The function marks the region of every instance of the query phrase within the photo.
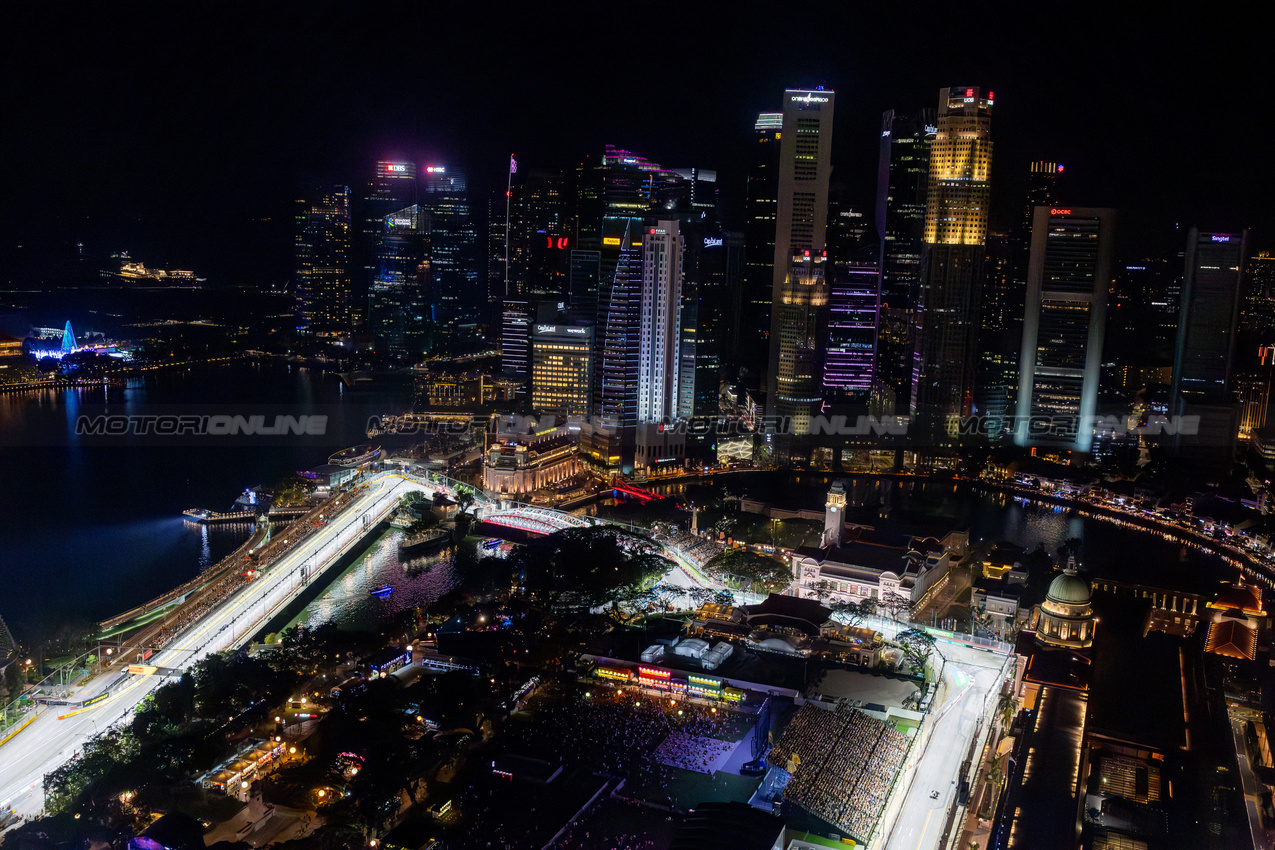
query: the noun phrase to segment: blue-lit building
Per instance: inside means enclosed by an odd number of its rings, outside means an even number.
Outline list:
[[[425,216],[418,204],[385,215],[373,253],[376,272],[369,287],[367,320],[375,349],[398,357],[417,358],[431,343],[431,333],[435,323],[435,300],[432,296],[431,265],[427,258],[428,244]]]

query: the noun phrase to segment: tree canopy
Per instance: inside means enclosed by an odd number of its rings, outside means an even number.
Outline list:
[[[786,587],[791,580],[791,571],[787,564],[780,560],[748,549],[730,549],[715,556],[704,565],[705,571],[711,576],[735,586],[760,585],[768,591],[779,591]]]
[[[578,608],[591,608],[634,596],[653,581],[668,572],[674,565],[647,546],[613,529],[595,527],[566,529],[519,548],[510,558],[523,574],[526,585],[533,593],[552,598],[559,605]]]

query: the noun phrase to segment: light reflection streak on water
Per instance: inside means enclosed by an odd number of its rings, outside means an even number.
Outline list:
[[[298,618],[297,624],[314,627],[331,620],[346,628],[362,630],[374,628],[379,617],[413,608],[423,608],[455,587],[457,580],[452,558],[455,547],[447,546],[433,553],[408,559],[405,566],[399,557],[398,544],[403,532],[392,529],[382,534],[318,597],[311,602]],[[383,585],[391,586],[395,592],[384,598],[372,597],[369,592]]]

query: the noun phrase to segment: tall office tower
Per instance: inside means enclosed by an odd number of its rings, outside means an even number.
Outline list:
[[[700,283],[690,275],[688,265],[698,270],[698,263],[687,264],[687,258],[691,251],[683,250],[683,277],[678,334],[678,362],[677,397],[673,417],[684,420],[694,415],[696,392],[696,364],[699,356],[700,320]]]
[[[861,251],[863,239],[871,228],[875,234],[872,218],[864,214],[861,209],[852,204],[848,196],[850,191],[844,185],[830,184],[825,244],[830,263],[835,263],[855,252]]]
[[[564,174],[537,170],[526,170],[515,192],[511,220],[511,290],[525,297],[567,300],[570,254],[574,232],[574,224],[569,214]]]
[[[375,349],[399,357],[417,358],[430,344],[430,335],[434,322],[426,222],[424,214],[417,204],[388,214],[383,220],[381,233],[376,243],[374,254],[376,272],[368,294],[368,325]]]
[[[786,90],[784,97],[783,123],[779,163],[773,274],[767,414],[792,418],[792,436],[800,437],[809,434],[811,419],[822,401],[821,387],[822,365],[818,342],[827,301],[824,262],[834,96],[832,91]]]
[[[992,149],[990,130],[993,95],[969,86],[941,89],[935,139],[931,145],[925,228],[925,255],[921,280],[917,344],[920,357],[914,435],[923,446],[944,447],[955,442],[954,420],[971,413],[978,339],[978,315],[987,225]]]
[[[1272,334],[1275,330],[1275,257],[1268,252],[1261,252],[1249,260],[1246,278],[1248,282],[1246,299],[1241,315],[1241,330],[1256,336],[1251,341],[1264,345],[1272,344]]]
[[[295,204],[296,311],[298,332],[319,337],[335,338],[349,332],[351,323],[350,216],[350,193],[347,186],[338,185],[311,188]]]
[[[503,301],[505,294],[505,198],[503,192],[491,193],[487,206],[487,238],[486,257],[487,280],[486,295],[489,303],[497,304]]]
[[[682,317],[682,238],[677,221],[660,220],[643,235],[643,247],[639,331],[638,422],[662,422],[678,417],[678,381],[681,374],[680,346],[683,328]]]
[[[421,204],[428,216],[430,235],[430,257],[433,282],[441,314],[440,321],[454,328],[458,324],[475,321],[483,308],[479,282],[476,229],[471,219],[466,178],[458,170],[431,164],[423,169]]]
[[[364,305],[378,274],[377,245],[382,235],[384,218],[397,211],[418,203],[417,165],[411,162],[382,160],[376,162],[372,175],[364,186],[361,198],[352,198],[352,221],[356,221],[357,234],[352,235],[352,267],[358,270],[353,275],[355,304]]]
[[[770,311],[773,292],[775,246],[775,229],[778,201],[779,156],[784,113],[761,113],[755,123],[752,153],[747,182],[744,239],[744,277],[740,301],[740,317],[736,333],[730,341],[732,359],[758,372],[764,369],[770,329]]]
[[[1237,429],[1235,398],[1232,382],[1235,361],[1236,335],[1248,246],[1248,233],[1204,233],[1192,227],[1188,237],[1169,410],[1171,415],[1200,417],[1197,435],[1175,434],[1173,444],[1177,452],[1203,460],[1221,463],[1229,460],[1233,454]]]
[[[1037,207],[1034,216],[1021,350],[1015,443],[1020,446],[1046,446],[1085,452],[1091,451],[1105,333],[1107,300],[1112,277],[1113,211],[1108,209]]]
[[[535,410],[581,417],[587,416],[591,405],[594,355],[593,326],[570,323],[544,323],[536,322],[531,335],[531,393],[532,405]]]
[[[791,418],[789,435],[800,438],[811,433],[811,421],[823,401],[823,361],[821,344],[824,340],[829,291],[825,276],[824,257],[803,248],[802,253],[786,263],[788,269],[781,293],[773,306],[772,365],[767,414]],[[791,440],[781,440],[779,452],[786,455]]]
[[[601,252],[596,250],[571,249],[569,257],[568,287],[567,302],[571,310],[591,315],[596,315],[598,305],[600,276]]]
[[[720,390],[724,366],[733,353],[729,341],[734,339],[739,321],[743,291],[745,240],[742,233],[709,229],[701,239],[701,248],[698,252],[695,273],[696,328],[694,358],[693,416],[716,416],[720,411]]]
[[[880,265],[878,257],[880,241],[865,234],[857,250],[843,250],[844,259],[833,262],[828,288],[828,306],[822,383],[825,400],[832,404],[864,399],[873,387],[876,360]]]
[[[991,232],[988,236],[984,263],[985,273],[983,295],[979,318],[979,357],[975,372],[974,412],[982,417],[981,433],[991,442],[998,442],[1005,437],[1009,416],[1016,402],[1024,304],[1026,265],[1021,280],[1014,278],[1011,238],[1003,233]]]
[[[631,436],[638,419],[638,387],[640,320],[643,280],[643,235],[639,225],[626,226],[616,267],[600,300],[598,332],[603,335],[599,344],[594,386],[594,415],[600,421],[618,428],[627,436],[626,443],[631,443]]]
[[[511,377],[527,379],[530,373],[530,341],[534,310],[530,302],[519,299],[510,298],[504,300],[501,317],[501,371]]]
[[[916,332],[931,144],[937,132],[937,112],[932,109],[922,109],[912,116],[889,110],[883,114],[880,141],[875,223],[881,238],[880,304],[875,393],[880,401],[875,405],[882,413],[904,415],[911,413],[915,402]]]
[[[713,223],[717,223],[720,217],[716,170],[693,168],[676,168],[671,171],[681,179],[681,183],[670,185],[663,200],[666,209],[671,202],[677,208],[702,214]]]

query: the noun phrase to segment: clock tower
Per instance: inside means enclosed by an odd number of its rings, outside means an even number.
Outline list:
[[[826,548],[840,545],[842,541],[847,500],[844,486],[840,480],[833,484],[828,493],[825,508],[825,526],[821,543],[821,548]]]

